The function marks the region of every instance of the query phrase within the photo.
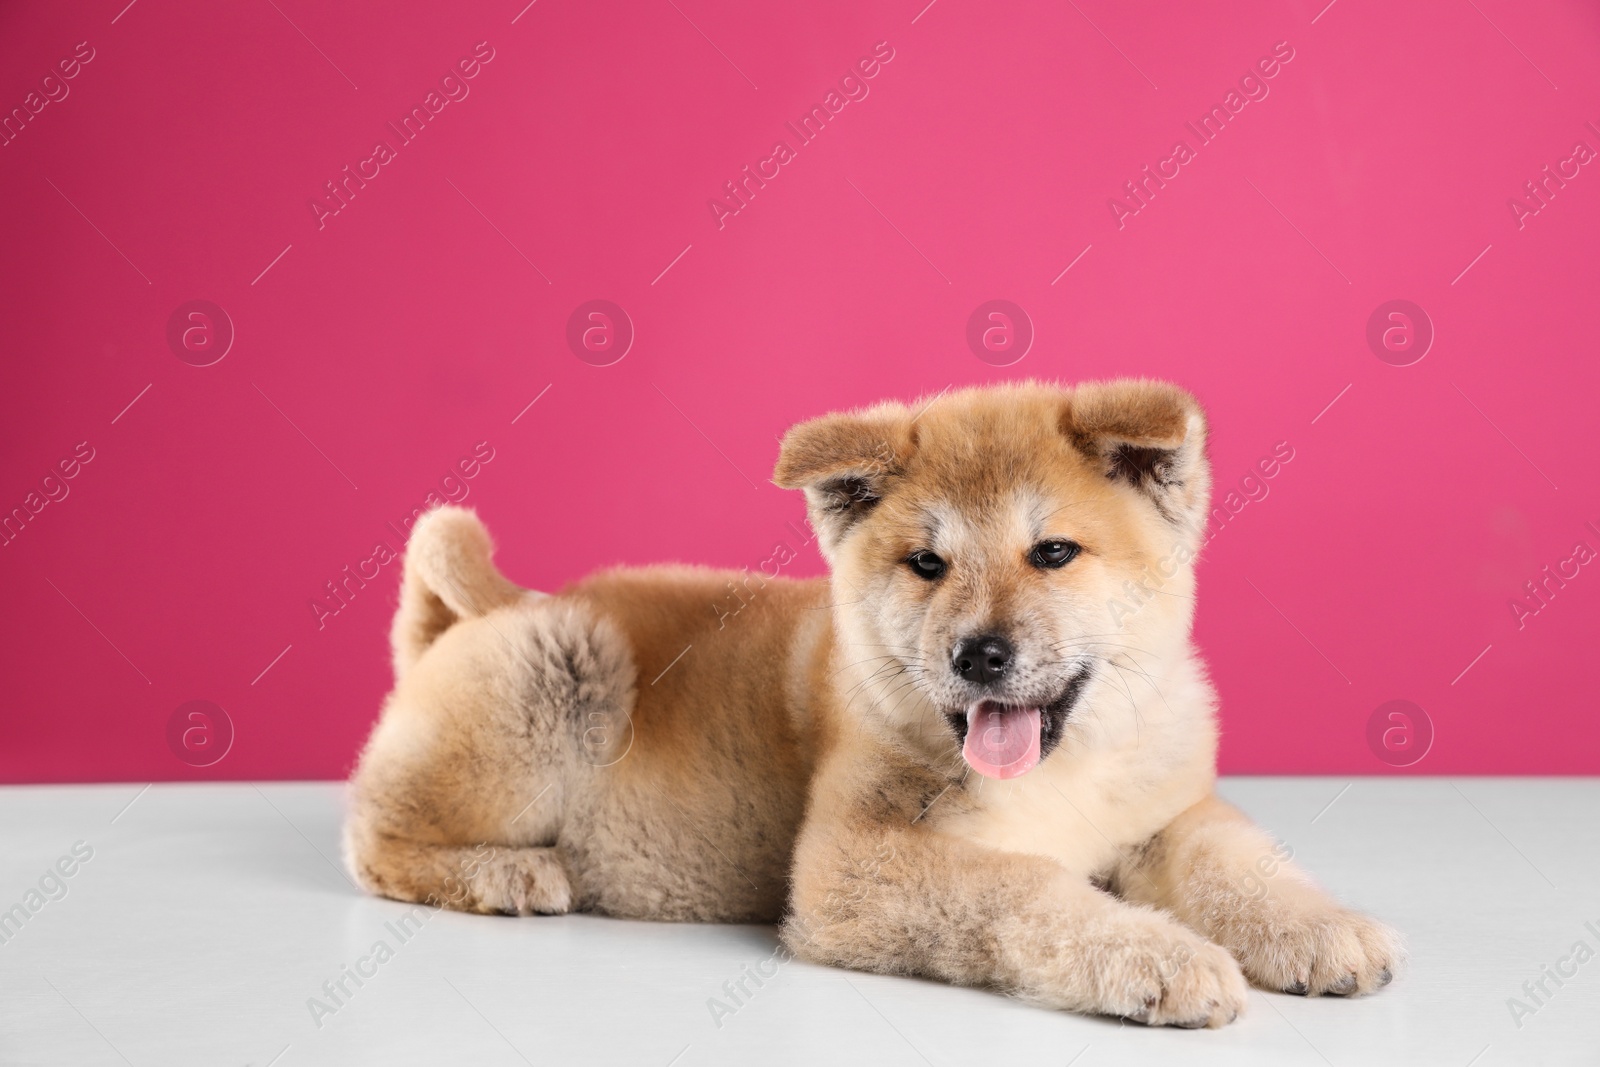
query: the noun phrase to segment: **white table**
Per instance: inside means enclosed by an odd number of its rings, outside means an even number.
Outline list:
[[[1264,824],[1340,897],[1393,923],[1407,935],[1412,960],[1385,992],[1355,1001],[1254,993],[1246,1016],[1222,1031],[1161,1030],[1034,1009],[989,993],[788,963],[717,1025],[707,1001],[775,950],[770,927],[646,924],[587,916],[508,918],[436,913],[403,943],[390,928],[409,908],[355,891],[337,863],[342,791],[337,783],[0,787],[0,910],[21,902],[60,861],[73,875],[0,947],[0,1063],[95,1065],[507,1064],[756,1065],[851,1062],[894,1065],[1039,1064],[1454,1064],[1600,1063],[1600,955],[1536,1006],[1521,989],[1582,939],[1600,954],[1600,781],[1564,779],[1228,779],[1223,792]],[[368,960],[360,987],[348,978],[336,1009],[314,1020],[309,997],[336,1004],[322,989],[385,940],[393,958]],[[1514,996],[1538,1009],[1516,1023],[1506,1001]]]

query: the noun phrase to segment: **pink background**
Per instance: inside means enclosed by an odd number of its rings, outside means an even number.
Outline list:
[[[1585,566],[1519,627],[1509,602],[1582,541],[1600,549],[1595,419],[1600,166],[1585,165],[1521,224],[1507,201],[1583,143],[1600,150],[1600,17],[1590,3],[1485,1],[1187,4],[826,2],[777,9],[726,0],[348,5],[100,0],[87,5],[9,4],[0,14],[0,106],[10,112],[83,40],[95,54],[0,152],[6,321],[0,508],[17,508],[81,441],[95,457],[0,550],[6,629],[0,779],[22,781],[336,777],[346,773],[388,686],[386,636],[398,575],[392,563],[320,626],[312,603],[484,441],[494,454],[464,486],[500,541],[502,566],[522,583],[550,590],[600,565],[677,559],[753,569],[802,521],[802,500],[766,482],[784,428],[826,410],[989,380],[1151,375],[1186,383],[1209,407],[1220,492],[1286,441],[1295,456],[1216,536],[1204,557],[1198,635],[1223,696],[1225,771],[1388,774],[1366,739],[1373,710],[1397,698],[1424,708],[1436,736],[1424,759],[1393,773],[1596,773],[1600,764],[1594,694],[1600,567]],[[1120,229],[1107,201],[1158,160],[1280,40],[1294,51],[1255,100]],[[567,317],[592,298],[624,307],[638,335],[621,362],[597,368],[567,348]],[[1367,318],[1392,298],[1420,304],[1437,334],[1420,363],[1392,367],[1367,347]],[[994,368],[967,347],[967,317],[991,298],[1017,303],[1037,334],[1021,362]],[[168,348],[168,317],[196,298],[224,308],[238,335],[224,360],[196,368]],[[236,733],[225,759],[194,769],[168,748],[173,709],[198,698],[224,707]],[[882,40],[894,58],[804,147],[787,128]],[[409,145],[388,129],[484,40],[494,55]],[[782,138],[796,156],[720,230],[707,201]],[[310,201],[382,138],[397,154],[321,229]],[[821,572],[810,545],[790,573]]]

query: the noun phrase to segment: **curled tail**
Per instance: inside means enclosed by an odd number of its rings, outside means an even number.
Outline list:
[[[492,562],[493,546],[485,526],[471,509],[447,505],[428,512],[415,523],[405,549],[399,608],[391,628],[392,655],[397,679],[403,676],[440,634],[462,619],[480,616],[517,600],[525,592],[501,574]]]

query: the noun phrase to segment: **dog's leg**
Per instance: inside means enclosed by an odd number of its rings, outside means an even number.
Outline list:
[[[557,847],[511,847],[486,843],[471,847],[428,845],[392,837],[376,837],[351,845],[351,868],[366,888],[387,897],[459,910],[490,914],[562,914],[571,910],[574,893],[567,870]]]
[[[895,828],[859,822],[808,826],[797,854],[792,914],[784,926],[784,940],[797,955],[814,961],[882,973],[916,974],[960,984],[995,987],[1049,1007],[1124,1016],[1156,1025],[1222,1026],[1244,1009],[1247,986],[1228,952],[1154,910],[1122,903],[1044,858],[991,851],[920,826]]]
[[[1289,850],[1276,844],[1237,810],[1212,796],[1184,812],[1116,872],[1116,886],[1126,899],[1148,903],[1169,910],[1191,928],[1227,948],[1256,985],[1294,993],[1350,995],[1369,992],[1390,982],[1401,955],[1398,936],[1383,924],[1341,906],[1322,891],[1289,857]]]
[[[350,786],[344,850],[348,869],[365,888],[381,895],[475,912],[560,913],[585,905],[577,891],[586,880],[574,851],[555,847],[573,828],[574,813],[587,810],[597,768],[625,756],[632,741],[633,667],[625,644],[606,622],[578,604],[550,598],[522,601],[480,618],[462,619],[435,640],[401,678],[363,754]]]

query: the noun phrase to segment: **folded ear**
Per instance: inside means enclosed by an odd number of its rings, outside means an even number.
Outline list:
[[[1075,448],[1101,466],[1106,478],[1124,485],[1146,497],[1166,520],[1187,533],[1198,535],[1203,524],[1210,495],[1210,469],[1205,454],[1206,425],[1203,411],[1191,393],[1168,383],[1144,380],[1121,380],[1083,385],[1072,391],[1064,402],[1061,429]]]
[[[901,473],[915,446],[911,414],[902,404],[885,404],[861,412],[829,415],[794,426],[784,436],[772,481],[783,488],[805,490],[810,522],[819,535],[825,553],[831,551],[857,522],[875,507],[894,478]]]

